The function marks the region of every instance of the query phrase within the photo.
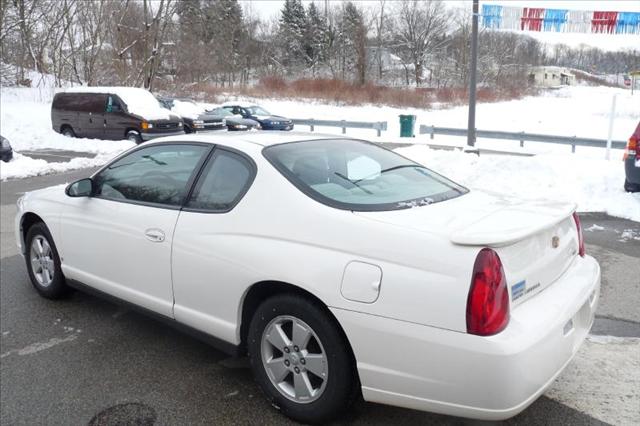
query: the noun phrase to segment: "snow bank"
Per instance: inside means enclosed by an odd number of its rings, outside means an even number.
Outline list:
[[[501,155],[484,155],[479,156],[458,151],[433,150],[421,145],[395,149],[397,152],[438,172],[467,187],[503,193],[525,199],[543,199],[576,202],[580,212],[605,212],[611,215],[640,222],[640,193],[630,194],[623,191],[624,173],[623,162],[615,160],[608,161],[571,154],[543,154],[532,157],[520,157]]]
[[[0,164],[0,179],[3,180],[11,178],[16,179],[46,174],[63,172],[70,170],[100,166],[108,162],[114,156],[107,154],[100,154],[93,158],[75,158],[67,162],[55,162],[49,163],[41,159],[35,159],[18,153],[14,153],[14,159],[8,163],[4,163]]]

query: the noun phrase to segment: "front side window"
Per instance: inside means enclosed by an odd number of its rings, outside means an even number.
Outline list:
[[[263,152],[266,158],[288,179],[303,192],[320,202],[338,208],[357,211],[373,211],[394,210],[430,204],[459,196],[466,193],[467,189],[430,170],[395,153],[370,143],[353,140],[317,140],[281,144],[265,148]]]
[[[108,199],[159,204],[170,206],[180,206],[186,194],[188,182],[196,166],[209,148],[205,146],[182,144],[178,145],[157,145],[137,150],[119,159],[104,169],[94,178],[95,196]]]
[[[199,210],[218,211],[227,211],[233,208],[244,194],[251,183],[254,175],[253,168],[250,162],[240,155],[232,152],[219,149],[214,154],[205,167],[186,206],[188,208]]]

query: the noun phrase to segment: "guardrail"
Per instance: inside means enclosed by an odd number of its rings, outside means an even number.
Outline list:
[[[601,139],[560,136],[539,134],[520,132],[509,132],[481,130],[476,130],[476,137],[481,138],[515,140],[520,141],[520,146],[523,147],[525,141],[571,145],[574,153],[577,146],[599,147],[603,148],[607,148],[607,140]],[[467,136],[467,129],[429,126],[425,125],[420,125],[419,134],[430,134],[430,138],[433,139],[435,134],[455,136]],[[626,141],[611,141],[611,148],[618,149],[626,149]]]
[[[310,127],[310,132],[314,131],[315,126],[326,127],[337,127],[342,128],[342,133],[345,134],[347,128],[373,129],[377,131],[377,136],[380,137],[382,131],[387,131],[387,122],[364,122],[341,120],[327,120],[305,119],[292,119],[292,122],[296,125],[305,125]]]

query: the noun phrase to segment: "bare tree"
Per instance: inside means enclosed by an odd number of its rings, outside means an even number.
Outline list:
[[[395,46],[399,55],[405,63],[413,66],[414,77],[416,86],[421,86],[422,78],[426,59],[429,52],[438,47],[441,43],[448,26],[447,18],[448,12],[440,0],[428,0],[424,1],[410,0],[397,3],[395,26]]]

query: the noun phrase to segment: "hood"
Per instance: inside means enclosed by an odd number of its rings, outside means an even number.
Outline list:
[[[256,115],[252,117],[254,117],[262,121],[290,121],[289,119],[281,116],[271,115],[266,116],[264,115]]]
[[[356,212],[355,214],[366,218],[417,231],[441,235],[455,244],[498,247],[508,245],[555,226],[571,215],[576,208],[574,203],[546,201],[525,201],[479,191],[472,191],[467,194],[453,199],[429,205],[401,210],[378,212]]]

